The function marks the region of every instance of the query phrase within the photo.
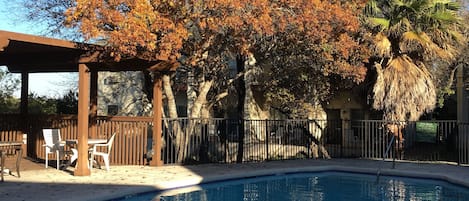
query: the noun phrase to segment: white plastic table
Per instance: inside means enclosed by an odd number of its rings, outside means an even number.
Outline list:
[[[65,141],[66,145],[70,146],[71,147],[72,155],[70,159],[69,164],[72,164],[76,159],[77,161],[78,155],[78,151],[76,148],[77,143],[78,145],[78,140],[76,139],[70,139]],[[107,139],[88,139],[88,144],[90,147],[94,145],[95,144],[103,144],[107,143]]]

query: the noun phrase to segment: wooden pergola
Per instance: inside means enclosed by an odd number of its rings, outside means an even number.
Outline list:
[[[7,66],[10,73],[21,73],[21,98],[20,111],[21,115],[28,116],[28,87],[29,73],[54,72],[79,72],[78,115],[78,156],[77,165],[73,175],[80,176],[86,176],[91,174],[87,165],[88,161],[88,136],[96,137],[96,131],[98,78],[98,71],[138,71],[147,70],[154,72],[153,93],[153,123],[154,127],[153,140],[153,150],[155,150],[155,155],[150,163],[153,166],[159,166],[163,164],[161,157],[161,148],[162,144],[161,139],[162,109],[162,86],[161,73],[175,70],[177,65],[164,62],[154,61],[148,61],[134,58],[132,59],[124,59],[118,62],[112,60],[104,61],[100,59],[102,52],[93,47],[92,45],[25,34],[4,31],[0,31],[0,65]]]

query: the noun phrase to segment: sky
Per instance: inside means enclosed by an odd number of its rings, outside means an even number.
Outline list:
[[[59,97],[68,92],[72,85],[66,83],[73,82],[76,75],[69,73],[31,73],[29,76],[29,93],[33,93],[39,96],[55,97]],[[38,35],[42,29],[38,26],[26,23],[21,18],[21,13],[20,9],[15,9],[20,5],[15,5],[16,1],[8,0],[0,0],[0,30],[6,31],[23,33],[28,34]],[[19,91],[15,93],[15,96],[19,97],[20,92]],[[21,75],[15,75],[19,77]]]

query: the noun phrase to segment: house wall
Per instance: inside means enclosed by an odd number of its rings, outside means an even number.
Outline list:
[[[329,131],[325,135],[336,142],[341,142],[342,145],[353,144],[358,143],[359,139],[358,133],[363,130],[361,123],[353,120],[361,120],[374,119],[377,112],[373,112],[370,105],[367,102],[367,97],[361,88],[357,87],[350,90],[338,92],[336,96],[332,98],[329,102],[324,105],[327,115],[328,125],[331,128],[336,128],[335,130]]]
[[[145,93],[143,93],[144,81],[143,72],[99,72],[98,77],[98,115],[138,116],[151,116],[151,105],[148,101]],[[370,119],[374,119],[371,113],[370,107],[367,103],[366,96],[357,89],[352,90],[341,91],[327,103],[322,105],[327,114],[327,119],[332,120]],[[225,106],[217,109],[224,110],[224,115],[213,115],[217,117],[236,118],[237,98],[235,98],[236,94],[230,90],[230,97],[221,105]],[[176,101],[179,117],[187,117],[187,94],[183,91],[179,91],[174,94]],[[316,115],[315,119],[320,118]]]
[[[149,103],[145,93],[143,92],[144,82],[143,72],[98,72],[98,115],[111,116],[151,116],[151,103]]]
[[[98,115],[109,116],[152,116],[152,105],[147,98],[147,96],[144,92],[144,77],[142,72],[99,72],[98,77]],[[179,117],[187,117],[187,97],[185,91],[181,91],[174,94],[176,101]],[[164,109],[165,113],[167,111],[166,104]]]
[[[348,91],[341,91],[326,104],[325,103],[324,107],[326,111],[335,110],[340,110],[340,120],[351,120],[352,116],[357,116],[351,113],[362,113],[364,119],[368,119],[369,115],[369,110],[370,106],[366,104],[366,97],[362,97],[358,95],[353,89]]]

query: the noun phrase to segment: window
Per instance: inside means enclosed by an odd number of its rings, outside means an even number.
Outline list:
[[[107,114],[113,116],[117,115],[119,111],[118,112],[119,108],[118,110],[118,105],[108,105],[107,108]]]
[[[342,122],[340,116],[340,109],[328,109],[326,110],[327,116],[327,121],[326,134],[325,139],[327,144],[342,144]]]
[[[365,120],[365,111],[363,110],[356,109],[352,109],[351,112],[351,127],[353,131],[353,133],[355,137],[359,137],[359,133],[362,132],[363,132],[363,125],[361,121],[361,120]]]

